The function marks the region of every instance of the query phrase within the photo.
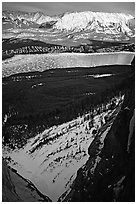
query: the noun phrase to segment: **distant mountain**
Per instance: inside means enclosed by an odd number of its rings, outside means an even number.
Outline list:
[[[51,17],[42,13],[43,12],[29,12],[13,11],[3,11],[2,14],[2,21],[4,24],[8,24],[8,23],[17,27],[21,27],[25,25],[27,26],[31,26],[32,25],[36,27],[37,27],[41,24],[47,22],[49,22],[55,20],[55,21],[59,20],[59,17]]]
[[[103,32],[111,34],[116,34],[121,32],[129,35],[132,36],[132,31],[129,27],[130,20],[134,18],[130,15],[114,13],[108,13],[96,12],[92,12],[88,11],[90,12],[86,12],[72,13],[66,14],[60,19],[58,21],[55,25],[54,27],[57,29],[69,31],[76,31],[87,30],[99,32]]]
[[[49,16],[40,12],[31,13],[16,11],[18,12],[12,11],[3,11],[2,15],[3,29],[4,30],[11,28],[12,29],[35,28],[40,29],[44,29],[44,31],[48,31],[52,32],[68,34],[66,38],[76,40],[81,38],[84,39],[92,39],[96,38],[104,40],[122,40],[120,39],[128,40],[134,37],[135,31],[135,19],[132,15],[121,13],[112,13],[94,12],[88,11],[82,12],[78,12],[66,13],[61,15],[55,16]]]

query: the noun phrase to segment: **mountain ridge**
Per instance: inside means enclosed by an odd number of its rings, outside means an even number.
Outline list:
[[[75,42],[82,40],[83,41],[90,39],[106,40],[113,41],[119,41],[133,39],[135,35],[135,19],[132,15],[128,14],[120,13],[114,13],[94,12],[90,11],[76,12],[67,12],[59,15],[53,16],[46,15],[41,12],[35,12],[27,13],[29,12],[9,11],[3,11],[3,15],[2,19],[3,25],[3,32],[14,35],[14,36],[19,33],[20,35],[20,31],[26,35],[39,36],[43,35],[43,40],[48,37],[50,40],[53,36],[53,41],[56,38],[60,41],[65,39],[65,41],[67,40]],[[35,30],[30,31],[31,28]],[[19,30],[23,28],[25,30]]]
[[[56,21],[55,25],[54,23],[54,28],[61,30],[65,29],[66,31],[75,29],[78,30],[80,29],[81,30],[87,27],[92,30],[96,26],[102,27],[104,28],[111,25],[111,28],[115,23],[117,26],[121,24],[121,30],[122,28],[124,32],[126,30],[128,33],[129,31],[128,26],[128,22],[131,18],[133,21],[134,17],[133,16],[129,14],[119,13],[113,13],[95,12],[87,11],[82,12],[78,12],[66,13],[62,15],[64,16],[52,16],[46,15],[41,12],[30,12],[32,13],[24,12],[17,12],[3,11],[2,16],[3,14],[3,18],[11,18],[11,20],[25,20],[33,22],[37,24],[40,24],[52,21]],[[126,29],[125,27],[126,25]]]

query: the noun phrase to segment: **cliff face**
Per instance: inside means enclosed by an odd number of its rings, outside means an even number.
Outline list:
[[[43,202],[47,202],[51,201],[48,197],[39,192],[35,186],[29,181],[20,176],[17,172],[12,169],[9,169],[5,161],[3,159],[2,164],[2,201],[5,202]]]
[[[135,159],[134,146],[135,142],[134,109],[134,72],[128,79],[128,88],[125,92],[125,98],[122,106],[120,111],[107,134],[103,145],[98,142],[99,138],[103,137],[104,132],[96,136],[95,140],[93,141],[89,147],[88,152],[90,156],[88,161],[82,168],[78,170],[76,179],[75,180],[68,195],[65,194],[60,197],[59,201],[82,202],[87,202],[91,201],[98,202],[110,202],[114,201],[127,202],[133,202],[135,199]]]

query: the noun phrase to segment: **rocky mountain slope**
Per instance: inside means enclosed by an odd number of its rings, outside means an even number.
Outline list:
[[[102,133],[97,135],[95,139],[90,145],[88,151],[89,155],[89,159],[83,167],[78,170],[76,178],[71,187],[71,190],[68,195],[65,193],[60,197],[59,201],[80,202],[111,202],[115,201],[122,202],[135,202],[135,128],[134,121],[135,123],[134,110],[135,106],[134,102],[134,72],[128,78],[129,89],[126,89],[124,102],[121,109],[110,130],[107,134],[103,144],[99,143],[99,138],[103,137]],[[106,127],[102,125],[102,129]],[[102,147],[101,152],[100,147]]]
[[[30,25],[27,23],[34,23],[39,25],[46,22],[52,21],[56,21],[60,18],[56,16],[57,17],[51,17],[42,13],[43,12],[30,12],[14,11],[3,11],[2,16],[2,18],[3,22],[10,21],[14,22],[19,21],[27,25],[27,24]]]

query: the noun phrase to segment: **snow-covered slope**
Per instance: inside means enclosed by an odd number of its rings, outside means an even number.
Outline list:
[[[100,32],[102,31],[105,32],[112,34],[119,32],[125,33],[125,31],[128,35],[132,35],[132,31],[130,29],[128,24],[129,24],[130,19],[133,19],[133,16],[125,14],[119,13],[111,13],[93,12],[89,12],[70,13],[66,14],[61,18],[60,18],[54,26],[55,28],[68,31],[79,31],[84,29],[88,29],[92,31],[94,30]]]
[[[50,197],[53,201],[57,201],[60,195],[66,191],[69,191],[72,183],[76,176],[76,173],[79,168],[83,166],[89,157],[88,152],[88,148],[91,143],[94,139],[97,133],[102,132],[102,136],[100,138],[100,148],[102,148],[103,142],[107,133],[109,130],[113,122],[112,121],[116,116],[120,108],[121,104],[123,100],[123,96],[113,98],[108,104],[102,104],[102,107],[95,109],[91,114],[91,112],[84,114],[73,120],[58,126],[54,126],[50,128],[45,130],[42,134],[39,134],[35,137],[29,140],[28,141],[27,145],[20,149],[16,149],[12,151],[5,147],[3,151],[3,156],[8,157],[11,162],[10,165],[14,168],[23,176],[31,180],[42,193]],[[107,124],[105,117],[107,117],[109,122]],[[103,127],[102,131],[99,129]]]
[[[18,174],[15,169],[9,168],[4,160],[2,160],[2,201],[5,202],[40,202],[38,201],[45,202],[51,202],[51,200],[40,192],[38,190],[29,180],[27,180]]]

